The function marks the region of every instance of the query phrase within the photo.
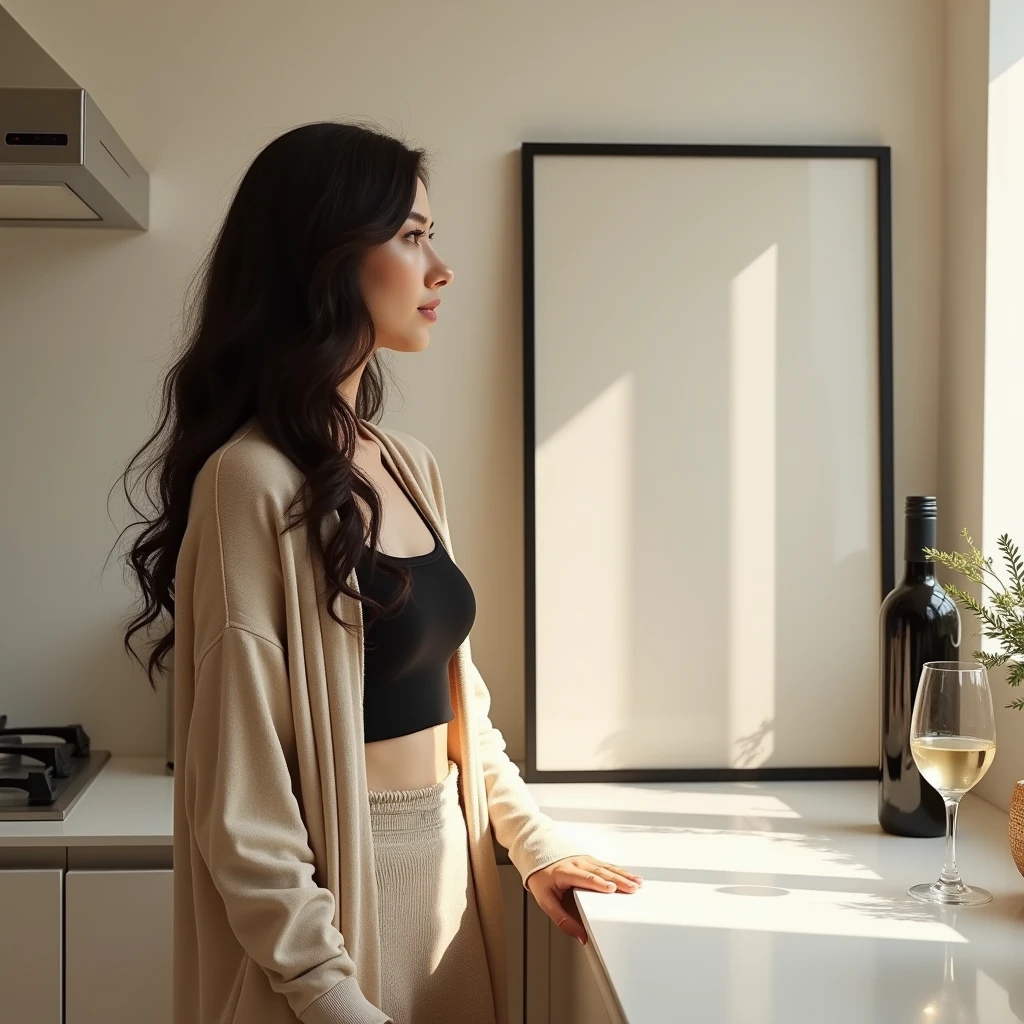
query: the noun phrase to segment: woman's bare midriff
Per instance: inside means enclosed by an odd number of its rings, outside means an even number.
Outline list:
[[[448,724],[444,724],[407,735],[366,743],[364,747],[368,790],[376,792],[422,789],[432,786],[446,778],[448,773],[448,757],[447,750]]]

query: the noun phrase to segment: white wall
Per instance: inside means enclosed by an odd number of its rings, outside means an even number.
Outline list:
[[[521,430],[518,145],[523,140],[883,143],[893,147],[897,419],[896,495],[933,492],[936,488],[942,210],[943,18],[932,0],[639,0],[635,3],[523,0],[518,3],[333,3],[326,0],[141,3],[136,0],[4,0],[11,12],[93,96],[152,175],[152,228],[147,234],[0,228],[0,452],[6,499],[0,507],[4,562],[0,586],[4,678],[0,707],[17,720],[40,717],[82,720],[98,745],[126,753],[162,750],[162,705],[121,650],[117,629],[130,601],[115,564],[99,572],[117,532],[104,507],[108,487],[150,427],[157,380],[169,357],[183,283],[209,240],[247,160],[276,133],[305,120],[365,115],[381,120],[437,153],[433,206],[439,247],[458,276],[428,352],[396,363],[406,399],[394,401],[386,421],[419,436],[435,450],[444,473],[457,551],[478,595],[475,654],[494,693],[494,712],[515,757],[523,754]],[[600,218],[580,225],[580,246],[601,245]],[[616,252],[608,251],[608,284],[614,284]]]

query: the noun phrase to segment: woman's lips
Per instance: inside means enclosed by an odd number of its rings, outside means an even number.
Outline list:
[[[421,308],[418,311],[432,322],[437,322],[437,313],[435,309]]]

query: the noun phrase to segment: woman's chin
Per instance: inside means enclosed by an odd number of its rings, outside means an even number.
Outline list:
[[[430,342],[429,330],[425,327],[417,331],[399,336],[395,335],[386,337],[379,335],[376,347],[400,353],[412,353],[421,351],[427,348]]]
[[[411,353],[425,350],[429,346],[430,340],[429,333],[425,330],[421,336],[404,339],[400,347],[396,345],[394,351],[407,352]]]

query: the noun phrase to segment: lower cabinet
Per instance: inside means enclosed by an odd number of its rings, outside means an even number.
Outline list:
[[[172,872],[168,870],[68,870],[65,885],[65,962],[66,1024],[171,1024],[172,920]],[[54,997],[48,1016],[27,1014],[11,1017],[23,1024],[60,1024],[60,871],[52,872],[1,872],[0,877],[11,875],[48,876],[34,879],[28,888],[22,878],[11,889],[21,887],[32,895],[22,919],[32,922],[37,932],[31,960],[35,973],[23,975],[25,1000],[30,993],[37,1012],[44,970]],[[511,864],[498,867],[506,918],[509,989],[509,1024],[523,1024],[523,921],[525,892],[518,872]],[[39,888],[49,885],[49,929],[42,928],[44,917],[37,912]],[[14,989],[4,986],[5,995]]]
[[[523,934],[524,922],[525,898],[529,895],[523,886],[521,876],[516,868],[509,864],[499,864],[498,871],[501,884],[506,931],[507,962],[508,966],[509,1024],[525,1024],[523,1010],[524,978]]]
[[[163,869],[85,870],[81,869],[0,869],[0,906],[8,939],[0,963],[0,1020],[34,1024],[170,1024],[172,973],[172,871]],[[508,965],[509,1024],[619,1024],[607,1014],[586,949],[559,932],[528,895],[514,866],[502,863],[498,869],[505,912]]]
[[[62,1024],[62,869],[0,869],[0,932],[3,936],[0,964],[0,1020],[28,1024]]]
[[[593,955],[589,948],[562,933],[530,897],[527,903],[525,952],[526,994],[525,1024],[623,1024],[618,1014],[612,1016],[602,995],[599,969],[591,961]]]
[[[575,939],[565,935],[550,922],[551,940],[550,963],[550,1009],[549,1024],[618,1024],[608,1014],[587,949]]]
[[[65,983],[66,1005],[64,1024],[126,1024],[144,1021],[148,1024],[171,1024],[172,918],[172,870],[67,871],[65,899]]]

